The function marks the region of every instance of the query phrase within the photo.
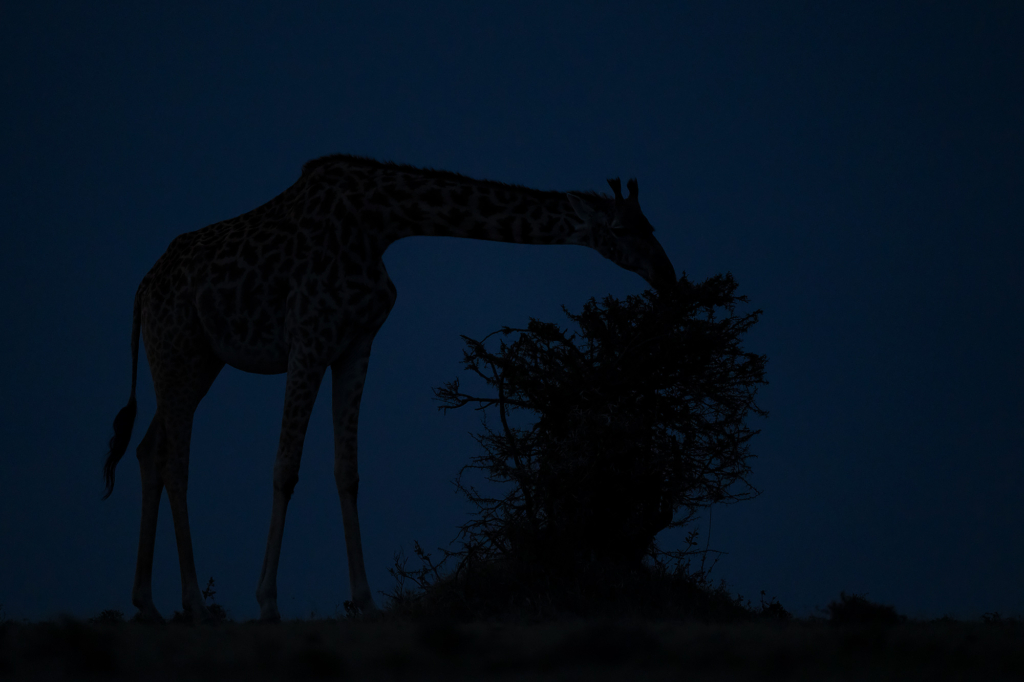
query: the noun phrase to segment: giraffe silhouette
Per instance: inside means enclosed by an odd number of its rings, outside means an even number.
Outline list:
[[[394,305],[396,294],[381,257],[391,243],[408,236],[448,236],[527,244],[573,244],[590,247],[659,288],[676,285],[674,269],[639,206],[637,180],[629,180],[625,199],[618,179],[609,180],[614,197],[596,193],[545,191],[347,155],[332,155],[305,163],[298,181],[271,201],[247,213],[177,237],[142,280],[135,296],[132,331],[132,382],[129,403],[117,415],[104,470],[107,499],[113,490],[115,467],[128,447],[135,417],[139,338],[144,341],[156,396],[156,412],[137,450],[142,482],[141,528],[132,599],[142,620],[163,620],[152,601],[151,578],[159,499],[166,488],[173,519],[181,573],[183,609],[196,621],[210,620],[195,572],[186,500],[190,443],[194,412],[225,363],[249,373],[287,374],[283,421],[273,475],[273,502],[266,553],[256,593],[262,620],[279,620],[276,583],[287,506],[296,484],[306,428],[323,377],[330,366],[335,453],[334,473],[342,509],[352,602],[363,614],[376,611],[365,571],[357,510],[357,427],[360,402],[373,339]]]

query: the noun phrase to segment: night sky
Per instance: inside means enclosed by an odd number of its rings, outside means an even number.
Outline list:
[[[762,589],[799,616],[814,613],[846,590],[916,617],[1024,615],[1024,460],[1021,446],[1024,213],[1024,3],[836,3],[460,3],[441,10],[424,3],[220,3],[181,10],[178,3],[4,3],[0,8],[0,278],[0,321],[0,603],[7,618],[88,617],[108,608],[134,613],[130,600],[138,536],[140,485],[134,450],[156,408],[148,368],[140,357],[139,417],[111,499],[101,503],[102,466],[114,416],[129,398],[132,303],[137,284],[176,235],[249,211],[292,185],[306,160],[331,153],[350,153],[543,189],[607,191],[606,177],[639,178],[642,206],[678,272],[697,280],[730,270],[763,317],[744,345],[770,359],[759,403],[771,413],[751,445],[757,500],[714,509],[710,547],[726,552],[711,574],[756,603]],[[588,249],[418,237],[395,243],[383,256],[399,299],[373,346],[360,423],[360,513],[371,586],[375,592],[395,586],[386,572],[399,548],[446,546],[470,509],[450,482],[477,449],[478,415],[467,409],[441,415],[431,389],[460,375],[461,333],[476,338],[532,317],[565,324],[560,305],[577,312],[587,299],[640,293],[647,283]],[[200,583],[215,576],[219,600],[237,620],[258,616],[255,594],[268,528],[285,378],[225,369],[196,413],[188,501]],[[334,615],[349,592],[340,508],[334,481],[329,382],[310,422],[299,483],[289,508],[278,585],[282,616]],[[157,539],[153,598],[165,617],[181,607],[177,553],[165,494]]]

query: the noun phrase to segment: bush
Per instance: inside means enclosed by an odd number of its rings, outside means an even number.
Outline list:
[[[458,550],[445,550],[437,565],[416,545],[422,568],[411,572],[396,558],[395,577],[425,588],[431,585],[459,585],[456,591],[472,611],[485,602],[527,600],[535,611],[533,592],[549,595],[554,610],[600,596],[601,584],[636,585],[636,580],[708,589],[704,569],[683,580],[697,533],[691,532],[685,549],[669,553],[658,548],[654,537],[664,529],[684,526],[710,505],[750,499],[759,493],[748,481],[749,440],[757,433],[744,423],[749,412],[767,416],[754,402],[758,387],[764,383],[765,356],[743,351],[739,340],[760,317],[761,310],[738,316],[734,308],[748,299],[735,295],[736,283],[727,273],[694,285],[683,275],[676,288],[619,299],[590,300],[578,315],[563,311],[580,331],[571,334],[555,325],[531,319],[526,329],[503,328],[480,341],[465,337],[464,367],[483,381],[486,396],[464,392],[458,378],[435,390],[443,411],[475,403],[483,416],[483,432],[474,436],[485,451],[461,469],[455,485],[477,508],[474,518],[460,528]],[[503,494],[489,497],[463,481],[466,472],[475,470],[503,488]],[[499,596],[465,595],[469,585],[484,576]],[[444,577],[439,569],[450,559],[458,560],[453,575]],[[498,350],[489,350],[487,340],[501,333]],[[491,429],[486,420],[495,413],[500,427]]]
[[[871,602],[861,595],[848,595],[841,591],[840,600],[828,603],[827,609],[830,615],[829,622],[834,625],[878,625],[885,626],[899,624],[907,619],[903,616],[899,615],[893,606],[883,605]]]
[[[580,618],[694,619],[711,622],[731,622],[750,619],[758,614],[742,603],[742,598],[731,596],[724,581],[714,584],[703,574],[689,571],[687,565],[644,564],[638,570],[624,571],[615,566],[594,562],[581,567],[573,574],[555,573],[538,564],[502,559],[461,566],[458,570],[444,572],[417,543],[414,547],[422,565],[418,569],[408,570],[406,559],[399,556],[390,572],[399,584],[390,596],[389,612],[394,616],[429,621],[473,621],[494,619],[527,622]],[[785,611],[776,601],[773,607]]]
[[[89,622],[93,624],[120,624],[125,622],[124,614],[120,610],[108,609],[109,610],[104,610],[96,617],[89,619]]]

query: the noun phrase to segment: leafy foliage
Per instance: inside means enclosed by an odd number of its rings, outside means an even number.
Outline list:
[[[703,507],[749,499],[758,493],[747,481],[750,438],[757,434],[744,423],[749,412],[767,416],[754,402],[758,386],[764,384],[765,356],[744,352],[739,342],[762,313],[735,314],[735,305],[748,299],[735,295],[736,282],[727,273],[693,285],[684,276],[672,290],[627,297],[625,302],[608,296],[600,305],[592,298],[577,316],[562,308],[580,332],[570,334],[556,325],[531,319],[526,329],[504,328],[480,341],[467,338],[463,364],[492,390],[489,396],[466,394],[457,378],[435,391],[445,410],[475,404],[479,409],[496,411],[501,429],[491,429],[484,421],[484,432],[475,436],[485,451],[463,469],[455,484],[479,509],[475,518],[462,527],[463,555],[479,559],[511,558],[556,569],[576,570],[583,563],[598,561],[635,569],[645,556],[662,556],[653,539],[662,529],[685,526]],[[462,481],[466,470],[483,470],[488,480],[508,486],[504,497],[488,497]],[[513,426],[512,414],[520,410],[536,417],[529,426]],[[503,336],[496,351],[487,348],[487,339],[499,333]]]
[[[655,537],[662,529],[686,526],[704,507],[748,499],[759,493],[748,481],[749,440],[758,432],[745,425],[747,414],[768,415],[755,404],[756,389],[764,383],[765,356],[743,351],[740,338],[758,321],[761,311],[737,315],[735,306],[748,300],[735,294],[736,282],[727,273],[694,285],[683,276],[674,289],[617,299],[590,300],[577,315],[562,307],[577,333],[532,318],[526,328],[505,327],[479,341],[465,337],[464,367],[484,383],[479,391],[465,391],[458,378],[435,390],[443,411],[473,405],[483,414],[483,432],[474,436],[484,450],[460,471],[455,486],[477,507],[474,517],[460,528],[458,550],[443,549],[438,563],[416,543],[420,569],[410,570],[400,555],[390,573],[399,581],[391,602],[409,612],[413,601],[407,582],[421,590],[418,610],[433,613],[549,615],[567,611],[582,615],[631,611],[664,616],[682,611],[705,618],[731,620],[748,611],[720,586],[711,585],[704,568],[690,573],[687,556],[695,554],[697,531],[691,529],[683,549],[668,553],[657,546]],[[486,494],[464,481],[466,473],[480,471],[499,493]],[[453,573],[442,570],[450,558],[458,561]],[[496,350],[487,342],[500,334]]]

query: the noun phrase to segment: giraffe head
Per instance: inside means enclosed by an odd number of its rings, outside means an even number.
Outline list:
[[[591,247],[616,264],[640,275],[656,289],[663,289],[674,286],[677,282],[674,269],[664,250],[653,234],[654,229],[641,211],[638,200],[638,187],[636,179],[631,179],[627,182],[628,198],[622,196],[620,179],[616,178],[607,180],[614,193],[614,201],[592,195],[586,199],[571,193],[566,195],[577,216],[582,222],[571,235],[570,242]]]

